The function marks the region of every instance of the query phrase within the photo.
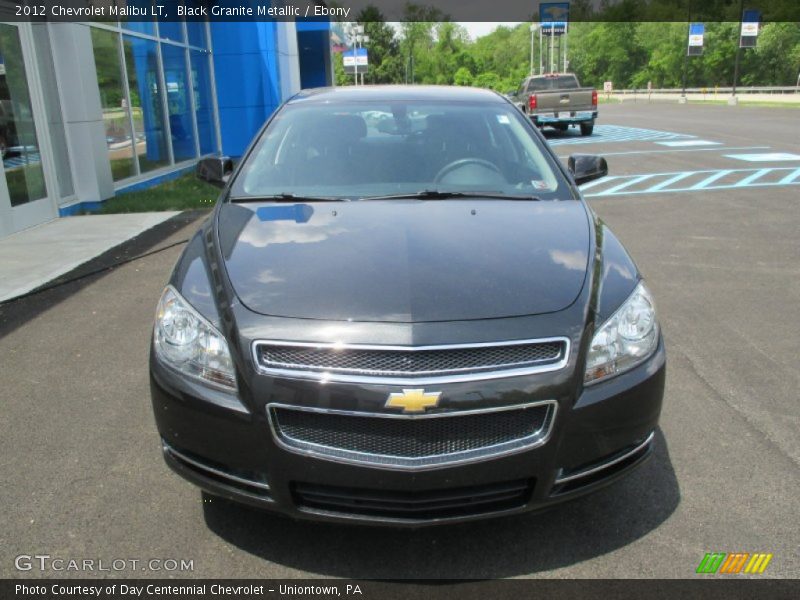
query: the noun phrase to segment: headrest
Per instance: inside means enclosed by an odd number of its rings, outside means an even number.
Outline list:
[[[365,120],[361,117],[357,115],[341,114],[335,114],[317,118],[314,122],[309,124],[309,127],[315,136],[322,136],[330,143],[354,142],[366,136],[367,134],[367,126]]]

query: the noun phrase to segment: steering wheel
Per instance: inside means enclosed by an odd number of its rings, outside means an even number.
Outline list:
[[[434,183],[440,183],[442,179],[452,172],[462,168],[468,165],[478,165],[493,172],[502,177],[502,173],[496,165],[486,160],[478,158],[463,158],[454,161],[446,165],[438,172],[434,178]]]

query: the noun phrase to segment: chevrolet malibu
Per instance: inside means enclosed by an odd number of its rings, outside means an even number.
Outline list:
[[[598,489],[645,462],[652,452],[665,381],[665,352],[652,296],[619,240],[583,200],[577,185],[608,174],[604,159],[587,155],[571,156],[565,169],[529,120],[505,98],[487,90],[418,86],[321,89],[300,92],[274,113],[231,174],[224,159],[202,160],[197,172],[226,183],[212,214],[188,243],[158,303],[150,363],[152,402],[166,464],[208,493],[300,518],[412,526],[499,516],[546,507]]]

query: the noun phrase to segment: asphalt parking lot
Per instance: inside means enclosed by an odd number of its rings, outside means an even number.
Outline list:
[[[626,104],[600,106],[601,118],[592,138],[581,138],[574,132],[550,136],[556,154],[596,153],[608,156],[610,178],[586,186],[587,200],[630,249],[656,296],[669,357],[664,409],[653,460],[614,486],[549,512],[464,525],[408,531],[333,526],[293,521],[220,501],[205,502],[197,490],[174,475],[163,464],[149,400],[147,360],[153,309],[181,247],[176,247],[30,301],[27,308],[0,307],[0,396],[0,462],[3,471],[0,576],[87,576],[80,573],[21,573],[13,567],[16,555],[41,553],[67,558],[192,559],[194,571],[159,573],[124,570],[118,576],[438,578],[548,577],[566,578],[691,577],[706,552],[770,552],[775,556],[762,577],[797,577],[800,572],[800,392],[800,239],[800,109]],[[185,238],[197,227],[197,222],[174,228],[158,246]]]

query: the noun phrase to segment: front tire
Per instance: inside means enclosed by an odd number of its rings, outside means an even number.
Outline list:
[[[581,136],[588,136],[592,134],[594,126],[594,121],[586,123],[581,123],[580,126]]]

